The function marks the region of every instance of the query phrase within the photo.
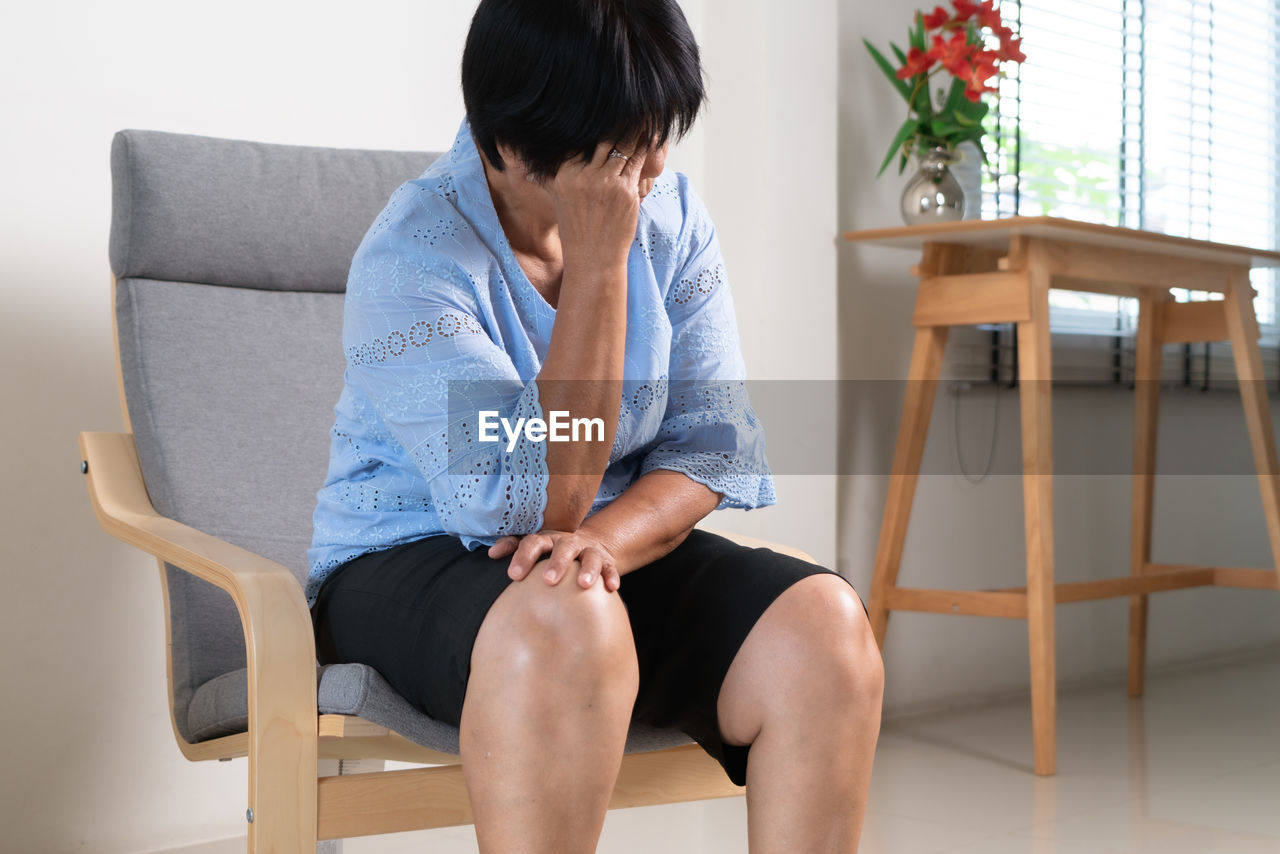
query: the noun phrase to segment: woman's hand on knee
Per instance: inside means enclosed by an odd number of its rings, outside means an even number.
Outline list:
[[[576,569],[578,586],[585,589],[594,584],[597,578],[602,579],[606,591],[613,592],[620,587],[620,575],[610,548],[598,538],[588,533],[546,530],[521,537],[509,536],[499,539],[489,550],[489,556],[496,559],[511,555],[508,575],[516,581],[525,579],[543,557],[548,557],[541,565],[543,581],[553,587]]]

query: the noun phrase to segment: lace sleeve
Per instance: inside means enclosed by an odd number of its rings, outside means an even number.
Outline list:
[[[751,509],[776,502],[771,474],[766,461],[764,429],[749,401],[733,303],[715,230],[701,201],[690,187],[687,191],[688,253],[667,294],[665,304],[673,328],[666,409],[656,437],[641,463],[641,475],[657,468],[679,471],[722,495],[718,509],[729,507]]]
[[[483,428],[482,420],[515,424],[542,416],[536,380],[522,381],[508,355],[486,333],[465,272],[424,268],[409,253],[397,253],[394,236],[358,251],[349,282],[344,325],[348,383],[360,389],[426,482],[429,498],[445,531],[459,537],[468,548],[492,543],[505,534],[527,534],[542,528],[548,477],[544,445],[518,433],[513,437]]]

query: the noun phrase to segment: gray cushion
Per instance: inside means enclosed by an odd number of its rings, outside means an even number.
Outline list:
[[[326,475],[333,408],[341,392],[345,362],[341,344],[343,296],[339,294],[265,291],[127,278],[118,282],[116,305],[122,365],[130,418],[149,494],[159,512],[286,565],[305,583],[315,496]]]
[[[355,715],[390,729],[423,746],[455,755],[459,754],[458,729],[423,715],[400,696],[374,668],[360,664],[337,664],[320,668],[318,703],[320,713]],[[239,669],[209,681],[195,692],[188,713],[187,730],[201,740],[247,731],[247,670]],[[645,752],[691,743],[691,739],[680,731],[656,728],[640,723],[633,723],[627,737],[625,753]]]
[[[147,488],[158,512],[288,566],[304,584],[315,494],[325,478],[332,410],[341,390],[344,360],[341,348],[342,294],[276,292],[125,278],[118,283],[116,308],[126,400]],[[175,710],[180,732],[192,739],[182,726],[193,690],[216,676],[246,666],[241,623],[229,595],[183,571],[168,570]]]
[[[419,176],[436,157],[436,153],[361,150],[281,145],[142,130],[123,130],[114,135],[111,152],[113,202],[109,249],[111,267],[118,278],[134,277],[257,288],[339,292],[344,291],[350,260],[368,227],[399,183]]]

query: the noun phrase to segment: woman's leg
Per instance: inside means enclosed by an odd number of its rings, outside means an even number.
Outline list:
[[[861,602],[847,581],[830,573],[803,578],[786,589],[763,613],[737,652],[722,685],[716,708],[723,738],[728,744],[751,745],[747,765],[748,828],[751,854],[852,854],[857,851],[868,795],[871,772],[879,730],[883,681],[883,665]]]
[[[539,566],[522,581],[512,583],[494,600],[475,639],[460,726],[460,749],[480,850],[486,854],[513,852],[572,854],[594,852],[621,761],[638,685],[638,666],[626,609],[618,594],[606,592],[599,581],[585,591],[576,585],[576,568],[554,588],[543,582]]]

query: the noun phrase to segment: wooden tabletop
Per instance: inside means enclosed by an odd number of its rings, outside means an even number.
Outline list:
[[[1175,236],[1147,231],[1047,216],[1033,217],[1012,217],[993,220],[974,220],[851,231],[842,234],[845,240],[906,248],[919,248],[926,242],[959,243],[993,249],[1007,249],[1012,235],[1027,235],[1076,244],[1097,245],[1176,256],[1190,257],[1228,264],[1253,267],[1280,267],[1280,252]]]

